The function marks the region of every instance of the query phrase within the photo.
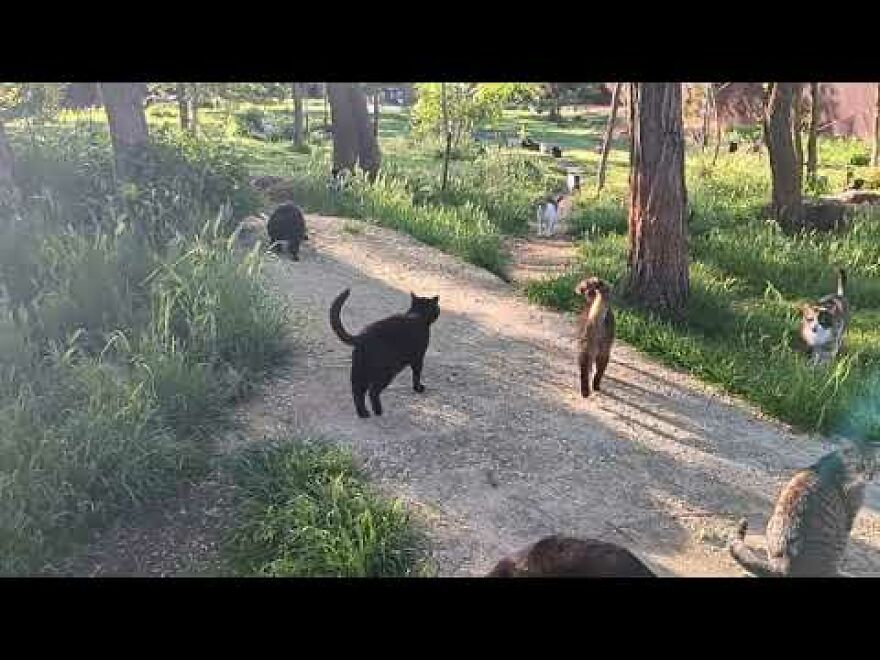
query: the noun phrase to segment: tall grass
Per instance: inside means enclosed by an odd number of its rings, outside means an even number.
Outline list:
[[[225,555],[235,574],[278,577],[397,577],[424,574],[423,536],[400,501],[387,501],[368,487],[348,452],[325,443],[287,440],[264,443],[235,457],[232,465],[241,525],[229,535]]]
[[[17,162],[22,198],[7,200],[0,214],[0,281],[6,294],[0,305],[0,574],[38,573],[89,536],[91,530],[173,490],[179,479],[199,474],[208,465],[211,433],[227,420],[229,404],[260,378],[286,351],[286,310],[264,289],[258,253],[237,254],[226,234],[234,219],[234,208],[219,201],[235,198],[245,184],[205,168],[198,145],[156,147],[160,157],[176,162],[173,178],[143,178],[133,190],[118,191],[107,168],[107,143],[79,141],[54,133],[31,136]]]

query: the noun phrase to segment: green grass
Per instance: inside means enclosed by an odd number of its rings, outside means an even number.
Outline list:
[[[322,442],[285,440],[266,442],[235,457],[232,464],[239,524],[228,537],[224,554],[231,571],[238,575],[273,577],[401,577],[427,574],[423,535],[402,502],[386,500],[369,487],[348,452]]]
[[[690,157],[687,164],[689,200],[695,213],[690,225],[691,294],[685,323],[677,325],[637,309],[620,305],[617,336],[648,354],[754,402],[765,411],[800,428],[828,432],[847,429],[880,438],[875,394],[880,355],[880,265],[880,227],[877,216],[861,212],[847,232],[835,235],[807,234],[787,237],[759,214],[769,195],[769,174],[758,156],[736,154],[722,158],[713,172],[699,154]],[[578,304],[572,286],[587,272],[618,282],[626,275],[626,212],[619,197],[584,201],[576,220],[583,237],[580,262],[573,272],[553,281],[531,283],[526,290],[531,300],[561,309],[574,310]],[[848,294],[854,310],[844,354],[830,368],[810,368],[803,355],[793,349],[798,321],[798,304],[835,290],[835,264],[845,264],[849,274]],[[826,144],[823,153],[832,152],[832,145]],[[843,142],[841,151],[852,148]]]
[[[0,305],[0,575],[37,573],[73,551],[97,529],[175,491],[180,480],[194,478],[208,468],[212,436],[228,422],[232,403],[260,381],[287,352],[287,311],[265,290],[258,253],[237,254],[226,236],[234,220],[234,207],[216,204],[245,192],[234,166],[209,147],[158,141],[154,155],[164,166],[161,175],[148,177],[119,193],[109,179],[109,145],[89,133],[81,139],[50,128],[33,135],[14,134],[20,187],[38,196],[6,199],[0,212],[0,279],[7,297]]]

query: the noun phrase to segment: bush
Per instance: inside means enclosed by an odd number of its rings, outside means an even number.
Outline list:
[[[423,541],[404,505],[398,501],[387,501],[368,488],[362,475],[347,452],[323,443],[295,441],[273,441],[243,453],[234,460],[233,469],[240,523],[227,540],[226,555],[231,568],[236,574],[275,577],[396,577],[416,575],[424,571],[421,546]]]

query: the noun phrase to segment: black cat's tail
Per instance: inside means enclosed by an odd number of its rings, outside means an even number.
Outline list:
[[[759,577],[779,577],[779,575],[770,565],[765,553],[760,553],[746,544],[744,540],[747,528],[747,520],[740,520],[735,537],[731,541],[728,547],[731,555],[743,568]]]
[[[346,289],[337,296],[333,302],[330,309],[330,323],[333,330],[343,343],[354,346],[357,341],[357,337],[350,335],[346,330],[342,324],[341,317],[341,310],[350,293],[350,289]]]

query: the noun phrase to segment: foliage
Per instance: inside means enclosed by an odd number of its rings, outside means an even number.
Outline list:
[[[277,441],[262,442],[260,447],[244,452],[234,460],[233,469],[240,523],[230,536],[225,548],[229,564],[236,574],[278,577],[400,577],[421,574],[424,568],[423,539],[401,501],[387,501],[367,486],[363,475],[354,465],[349,453],[323,442]]]
[[[446,100],[449,129],[452,133],[454,146],[458,147],[463,139],[479,124],[495,121],[501,117],[505,104],[510,100],[520,98],[529,93],[528,85],[519,83],[446,83]],[[441,83],[424,83],[416,85],[418,98],[412,110],[413,127],[417,134],[424,137],[432,134],[445,140],[445,128],[443,111]]]
[[[18,141],[23,167],[17,172],[26,197],[7,200],[0,213],[0,284],[7,295],[0,303],[0,574],[23,574],[42,571],[96,529],[141,505],[173,491],[180,479],[204,470],[209,452],[205,442],[216,425],[227,421],[230,400],[247,392],[286,351],[286,311],[264,288],[258,254],[238,255],[227,237],[232,208],[221,203],[238,171],[209,172],[212,162],[227,163],[196,143],[158,142],[158,160],[175,175],[141,183],[142,190],[116,192],[106,144],[92,132],[76,137],[44,127]],[[226,183],[215,189],[205,183],[218,178]],[[162,232],[137,230],[162,226]]]

